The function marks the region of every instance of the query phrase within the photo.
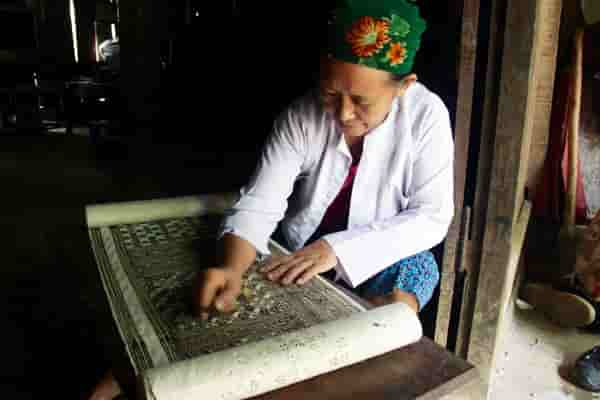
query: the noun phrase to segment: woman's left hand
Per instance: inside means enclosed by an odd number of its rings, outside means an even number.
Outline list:
[[[335,267],[337,263],[337,258],[333,249],[326,241],[321,239],[287,256],[275,257],[268,262],[260,271],[266,274],[271,281],[275,281],[287,286],[295,283],[300,285],[304,284],[318,274],[325,272]]]

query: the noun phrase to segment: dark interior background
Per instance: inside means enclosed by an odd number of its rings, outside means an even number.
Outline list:
[[[83,218],[85,204],[236,190],[248,178],[274,117],[293,99],[314,85],[327,14],[334,1],[303,2],[199,1],[107,1],[74,0],[77,29],[79,62],[75,63],[68,0],[1,0],[0,5],[0,177],[3,189],[0,198],[0,237],[3,249],[2,320],[6,349],[0,380],[5,398],[38,398],[44,395],[61,398],[82,398],[111,362],[102,344],[114,340],[109,312],[90,251]],[[415,69],[422,82],[441,96],[454,116],[456,96],[461,0],[441,2],[419,1],[429,25]],[[105,32],[110,23],[116,23],[120,48],[120,67],[116,70],[96,60],[96,35]],[[422,313],[427,335],[432,335],[436,301]],[[64,129],[69,123],[92,130],[79,134],[65,134]],[[87,81],[82,87],[72,82]]]

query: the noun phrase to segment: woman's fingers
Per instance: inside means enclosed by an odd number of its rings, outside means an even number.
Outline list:
[[[204,271],[199,277],[201,281],[200,284],[198,296],[200,312],[201,318],[205,320],[208,319],[210,311],[213,307],[215,301],[218,294],[226,285],[226,280],[224,271],[217,268],[211,268]]]
[[[231,280],[227,282],[225,287],[217,296],[215,300],[215,308],[220,312],[231,312],[235,307],[235,303],[241,292],[241,282],[231,281]]]
[[[335,255],[329,245],[325,243],[316,242],[290,255],[274,258],[265,265],[260,271],[266,274],[269,280],[279,282],[284,285],[297,284],[303,284],[307,282],[319,273],[324,272],[330,269],[335,265],[336,259]]]
[[[290,263],[287,263],[280,265],[274,269],[267,273],[267,278],[272,281],[279,281],[279,280],[291,267]]]
[[[272,271],[278,267],[282,264],[286,263],[288,261],[293,257],[290,256],[283,256],[279,257],[275,257],[273,258],[263,266],[260,270],[261,273],[268,273]]]
[[[205,281],[200,290],[200,315],[203,320],[208,319],[209,313],[217,293],[220,289],[222,285],[218,282],[212,281]]]
[[[307,258],[300,256],[290,258],[286,263],[281,263],[278,267],[268,273],[267,274],[268,279],[272,281],[282,282],[282,277],[291,269],[295,267],[300,263],[304,262]]]
[[[320,267],[319,265],[315,265],[303,271],[304,272],[300,275],[296,281],[297,285],[304,285],[321,272],[322,272]]]
[[[313,266],[313,260],[305,260],[300,262],[299,262],[293,266],[288,269],[285,274],[281,280],[282,285],[289,285],[295,282],[297,277],[305,272],[305,271]]]

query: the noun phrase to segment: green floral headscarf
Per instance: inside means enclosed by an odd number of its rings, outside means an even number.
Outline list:
[[[339,60],[388,71],[400,75],[409,74],[412,70],[416,54],[420,46],[421,36],[426,29],[426,22],[421,18],[418,6],[406,0],[344,0],[336,10],[330,26],[328,51],[331,56]]]

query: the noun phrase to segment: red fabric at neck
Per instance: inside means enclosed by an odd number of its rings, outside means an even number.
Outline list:
[[[316,230],[322,235],[342,231],[347,229],[350,204],[353,184],[358,168],[362,151],[362,142],[352,149],[354,154],[353,161],[345,181],[337,196],[328,208],[318,229]]]

